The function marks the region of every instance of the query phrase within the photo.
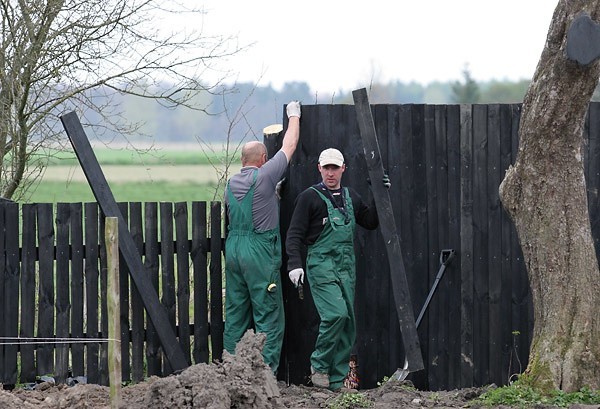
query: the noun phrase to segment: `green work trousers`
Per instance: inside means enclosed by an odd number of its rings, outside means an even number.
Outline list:
[[[237,201],[229,191],[229,212],[230,218],[229,231],[226,242],[226,315],[224,335],[224,347],[230,353],[235,353],[235,346],[247,330],[251,328],[253,323],[256,333],[266,333],[266,340],[263,351],[264,360],[276,374],[278,368],[283,341],[285,322],[280,271],[281,263],[281,242],[278,228],[263,232],[256,232],[252,227],[251,206],[254,189],[253,186],[241,202]]]
[[[316,309],[320,317],[319,333],[310,360],[315,371],[329,374],[330,389],[335,390],[340,388],[349,369],[350,354],[356,337],[356,332],[354,308],[355,276],[354,234],[355,222],[352,205],[348,192],[344,189],[346,197],[346,208],[344,213],[333,207],[330,201],[318,192],[328,206],[328,221],[317,241],[309,247],[307,258],[307,275]]]

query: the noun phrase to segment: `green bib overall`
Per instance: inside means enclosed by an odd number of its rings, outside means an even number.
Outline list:
[[[256,231],[253,226],[252,208],[257,172],[255,171],[253,185],[239,203],[227,185],[229,213],[228,233],[226,243],[226,317],[224,333],[224,348],[233,355],[237,343],[254,322],[256,333],[266,333],[266,340],[262,355],[265,361],[276,374],[279,363],[284,334],[284,313],[280,272],[281,262],[281,244],[279,227],[263,232]],[[275,284],[275,288],[270,288],[270,284]]]
[[[355,266],[354,241],[355,220],[352,203],[347,188],[343,189],[345,208],[345,213],[334,207],[330,200],[317,190],[313,188],[327,204],[328,219],[321,234],[315,243],[308,247],[307,262],[307,275],[315,305],[321,320],[314,351],[311,356],[311,365],[317,372],[329,374],[330,389],[335,390],[341,387],[349,368],[349,360],[356,333],[354,309],[355,279]]]

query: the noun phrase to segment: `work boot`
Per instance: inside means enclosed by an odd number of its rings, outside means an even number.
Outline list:
[[[314,370],[311,365],[311,381],[314,387],[322,388],[326,389],[329,388],[329,378],[328,374],[319,373]]]

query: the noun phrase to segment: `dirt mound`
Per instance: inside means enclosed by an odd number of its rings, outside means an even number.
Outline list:
[[[231,408],[264,409],[285,407],[279,400],[280,394],[276,379],[268,366],[264,362],[261,354],[266,336],[248,331],[238,344],[235,356],[224,352],[223,362],[216,364],[197,364],[186,369],[179,374],[163,378],[153,377],[144,382],[123,388],[121,407],[131,409],[171,409],[196,408],[219,409]],[[10,393],[3,391],[0,395],[0,407],[4,409],[23,409],[36,408],[47,409],[94,408],[110,408],[109,388],[96,385],[79,385],[71,387],[46,383],[38,385],[34,391],[18,389]]]
[[[218,409],[279,409],[288,408],[301,409],[369,407],[375,409],[408,408],[474,408],[480,406],[472,402],[487,388],[467,388],[454,391],[429,392],[416,390],[409,381],[389,381],[374,389],[361,391],[355,394],[341,393],[299,385],[287,385],[282,382],[277,382],[269,367],[264,362],[261,355],[266,336],[248,331],[238,344],[235,356],[224,352],[223,362],[211,364],[197,364],[186,369],[179,374],[163,378],[153,377],[144,382],[122,388],[120,408],[135,409],[176,409],[195,408]],[[11,392],[0,390],[0,409],[70,409],[81,408],[110,409],[109,387],[81,384],[71,387],[45,382],[37,385],[34,390],[16,389]]]

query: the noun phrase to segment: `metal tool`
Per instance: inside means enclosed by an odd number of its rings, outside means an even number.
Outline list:
[[[432,286],[416,321],[416,327],[418,328],[427,309],[432,297],[435,292],[447,266],[454,256],[456,250],[450,249],[443,249],[440,254],[440,267],[435,280]],[[405,360],[403,368],[398,368],[394,374],[388,379],[391,380],[401,381],[406,379],[410,372],[408,369],[408,361],[405,357]]]
[[[304,299],[303,282],[301,277],[298,282],[298,287],[297,285],[298,292],[298,296],[300,300],[302,300]]]

